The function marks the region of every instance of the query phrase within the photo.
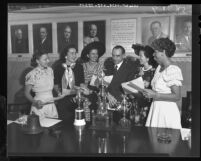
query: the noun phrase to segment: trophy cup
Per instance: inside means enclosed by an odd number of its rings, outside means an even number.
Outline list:
[[[82,152],[82,144],[83,140],[84,126],[76,126],[75,129],[76,136],[78,141],[78,151],[81,152]]]
[[[92,128],[109,128],[110,126],[109,114],[108,113],[107,107],[106,90],[106,86],[104,84],[104,80],[103,80],[105,75],[103,71],[102,69],[102,71],[99,78],[101,83],[99,87],[98,100],[97,105],[98,103],[98,108],[96,112],[96,114],[93,110],[92,113]]]
[[[123,112],[123,118],[121,118],[119,122],[119,126],[122,128],[130,128],[131,124],[130,119],[129,121],[126,117],[127,112],[129,111],[131,107],[131,103],[128,102],[127,99],[126,95],[123,95],[123,99],[118,110]]]
[[[82,126],[86,124],[84,116],[84,111],[82,107],[81,109],[81,104],[83,100],[82,94],[80,89],[78,89],[77,92],[76,99],[78,106],[75,110],[75,116],[74,125],[77,126]]]

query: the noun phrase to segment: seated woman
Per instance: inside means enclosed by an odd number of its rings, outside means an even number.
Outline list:
[[[141,66],[138,74],[137,77],[142,77],[142,78],[144,82],[144,87],[148,89],[151,89],[151,81],[153,77],[155,70],[155,68],[157,64],[153,56],[154,50],[149,46],[145,46],[138,44],[136,44],[132,46],[135,51],[135,54],[139,56],[139,59]],[[150,99],[145,98],[142,94],[143,93],[134,94],[135,98],[136,97],[140,110],[140,120],[143,125],[145,125],[145,124],[149,110],[151,103],[152,100]]]
[[[155,51],[154,55],[154,59],[159,63],[158,67],[157,67],[153,78],[151,83],[152,87],[152,91],[151,89],[144,89],[143,93],[147,98],[151,98],[153,99],[148,116],[146,123],[146,126],[166,128],[170,128],[179,129],[181,128],[181,118],[180,114],[179,109],[176,102],[180,100],[181,98],[181,91],[182,81],[183,79],[181,69],[177,66],[172,64],[171,57],[174,55],[176,48],[175,44],[168,38],[162,38],[155,40],[151,45],[152,47]]]
[[[76,62],[77,58],[77,51],[75,45],[71,44],[67,46],[66,46],[61,53],[60,58],[60,60],[57,65],[54,69],[54,88],[58,95],[65,94],[66,96],[62,99],[58,101],[57,107],[59,118],[63,120],[73,121],[74,119],[74,111],[77,106],[73,99],[75,97],[76,93],[76,86],[78,87],[84,83],[84,73],[82,64]]]
[[[87,87],[93,91],[98,92],[98,88],[100,84],[99,79],[101,75],[101,73],[103,69],[103,64],[99,63],[99,59],[105,52],[105,47],[102,43],[98,42],[93,42],[89,44],[82,50],[81,57],[82,62],[83,60],[84,78],[84,82]],[[89,100],[91,103],[90,107],[94,109],[94,108],[98,106],[96,105],[97,99],[97,94],[93,93],[88,96]]]
[[[38,115],[43,118],[44,117],[58,118],[58,115],[56,107],[53,101],[53,97],[52,92],[54,84],[54,76],[52,68],[48,67],[49,59],[48,54],[44,52],[40,51],[38,51],[38,52],[34,54],[32,59],[31,60],[31,65],[35,68],[26,75],[25,86],[25,95],[27,99],[31,102],[32,102],[31,113],[34,113]],[[32,90],[35,94],[34,98],[33,96],[32,98],[31,92]],[[47,102],[50,101],[50,103]]]

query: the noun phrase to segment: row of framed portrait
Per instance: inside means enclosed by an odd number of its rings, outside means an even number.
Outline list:
[[[173,41],[175,42],[177,49],[176,51],[183,52],[191,52],[192,46],[192,16],[187,15],[183,16],[175,16],[175,24],[173,29],[170,24],[170,16],[142,17],[141,20],[141,43],[145,45],[150,45],[153,40],[160,37],[170,37],[170,30],[173,30],[174,35]],[[127,33],[129,35],[127,31],[129,29],[124,27],[125,26],[121,24],[126,24],[126,23],[123,19],[119,19],[118,23],[114,23],[116,27],[110,28],[117,31],[109,33],[110,31],[106,30],[106,20],[83,21],[83,46],[85,46],[89,43],[95,41],[99,41],[106,44],[106,31],[108,34],[115,33],[115,39],[117,36],[120,41],[119,36],[123,34]],[[54,49],[53,40],[53,32],[55,32],[52,28],[52,23],[43,23],[39,24],[32,24],[33,40],[33,49],[34,51],[40,48],[44,48],[48,53],[53,53],[53,47]],[[29,32],[28,24],[16,24],[10,25],[11,51],[12,54],[23,54],[30,53],[29,41],[28,30]],[[56,34],[57,36],[57,52],[60,53],[65,46],[70,43],[75,44],[78,50],[78,37],[79,31],[78,26],[78,22],[61,22],[57,24]],[[140,41],[136,41],[136,33],[138,33],[137,25],[127,24],[127,26],[130,26],[131,30],[136,31],[130,34],[134,34],[133,35],[129,43],[131,42],[135,43]],[[139,23],[136,21],[127,21],[130,23]],[[118,29],[117,25],[121,26]],[[112,38],[111,41],[115,41]],[[117,45],[122,45],[121,43]],[[117,33],[120,31],[120,34]],[[129,44],[130,46],[133,44]]]

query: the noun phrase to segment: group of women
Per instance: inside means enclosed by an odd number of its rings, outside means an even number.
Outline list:
[[[99,83],[99,77],[104,67],[104,64],[99,62],[99,58],[105,53],[105,46],[99,42],[94,42],[89,44],[82,50],[81,57],[77,59],[77,51],[75,45],[70,45],[65,48],[60,55],[60,59],[58,65],[53,69],[48,66],[49,60],[48,54],[41,51],[34,54],[32,60],[32,64],[35,68],[26,75],[25,92],[26,97],[32,102],[31,113],[35,113],[41,117],[46,117],[59,118],[63,120],[67,119],[73,121],[74,119],[74,110],[77,106],[74,100],[76,93],[76,89],[81,88],[83,92],[89,99],[92,103],[90,107],[91,109],[96,107],[97,97],[96,92],[98,91]],[[175,45],[169,38],[161,38],[154,41],[150,46],[134,45],[135,54],[137,54],[141,65],[138,76],[143,78],[145,86],[143,92],[138,95],[140,102],[142,108],[148,108],[146,115],[146,122],[145,126],[160,127],[180,129],[181,127],[181,119],[179,110],[176,103],[181,98],[180,93],[183,78],[180,68],[172,63],[171,58],[173,56],[176,49]],[[52,90],[56,91],[57,96],[53,97]],[[32,90],[35,94],[34,96],[30,95]]]

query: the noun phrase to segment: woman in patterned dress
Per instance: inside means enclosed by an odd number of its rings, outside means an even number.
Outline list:
[[[146,126],[166,128],[180,129],[181,127],[181,118],[180,114],[179,109],[176,102],[180,100],[181,98],[181,91],[182,81],[183,79],[181,69],[177,66],[172,64],[171,60],[170,58],[174,55],[176,48],[174,43],[168,38],[161,38],[156,40],[151,44],[151,45],[154,50],[155,50],[154,57],[154,58],[158,63],[159,64],[156,70],[153,78],[151,83],[152,87],[152,91],[151,89],[144,89],[144,90],[143,94],[148,98],[153,98],[153,102],[152,102],[146,123]]]
[[[98,83],[93,81],[92,82],[92,77],[95,76],[98,78],[101,74],[103,68],[103,64],[99,62],[99,58],[105,53],[105,47],[102,43],[98,42],[94,42],[89,44],[82,50],[81,57],[82,61],[83,59],[83,65],[84,73],[85,83],[86,85],[97,86],[98,88]]]
[[[31,60],[31,65],[35,68],[26,75],[25,86],[25,95],[28,100],[33,103],[32,104],[31,109],[31,113],[35,113],[37,115],[41,118],[45,117],[58,118],[58,115],[56,107],[53,100],[53,96],[52,92],[54,83],[54,76],[52,68],[48,66],[49,60],[48,54],[44,52],[40,51],[38,51],[38,52],[34,54],[32,59]],[[34,98],[31,94],[32,90],[35,94]]]
[[[151,82],[154,75],[156,65],[157,65],[156,61],[155,61],[153,56],[154,50],[149,46],[145,46],[138,44],[136,44],[132,46],[135,51],[135,54],[139,56],[139,59],[141,66],[138,73],[137,77],[142,77],[142,78],[144,82],[144,87],[148,89],[151,89]],[[152,100],[144,97],[141,92],[134,95],[136,96],[140,111],[140,119],[142,124],[145,125],[146,120],[148,115],[149,110]]]
[[[87,87],[92,91],[93,91],[90,95],[86,96],[88,97],[90,102],[91,102],[90,108],[92,108],[97,107],[97,106],[96,102],[98,101],[97,96],[98,95],[94,93],[94,91],[97,92],[100,90],[98,89],[100,84],[99,79],[101,75],[101,73],[103,69],[103,64],[99,62],[99,58],[105,53],[105,47],[102,43],[98,42],[93,42],[89,44],[82,50],[81,57],[81,61],[82,59],[83,63],[85,86]]]

